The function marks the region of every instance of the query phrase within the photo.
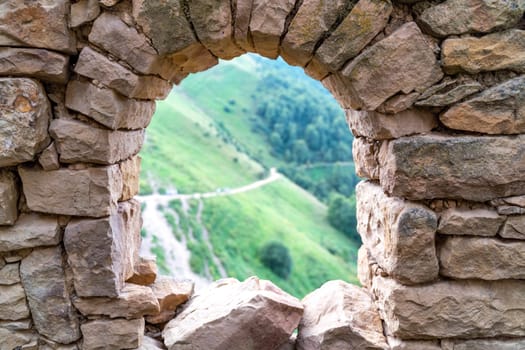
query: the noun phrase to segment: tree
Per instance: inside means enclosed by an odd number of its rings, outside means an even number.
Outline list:
[[[260,259],[264,266],[265,266],[275,273],[278,276],[284,279],[288,278],[291,272],[292,268],[292,259],[289,253],[288,248],[281,243],[277,242],[268,242],[261,250],[260,255]]]
[[[357,242],[360,242],[360,237],[357,231],[356,206],[355,195],[351,197],[345,197],[339,194],[333,194],[329,201],[328,213],[327,217],[329,222],[333,227],[347,235],[348,237]]]

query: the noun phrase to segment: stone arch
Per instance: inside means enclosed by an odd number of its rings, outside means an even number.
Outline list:
[[[350,321],[341,326],[346,334],[324,339],[340,349],[358,340],[374,348],[405,349],[517,349],[525,345],[525,255],[525,191],[523,138],[525,111],[525,32],[523,28],[524,1],[448,0],[443,2],[370,0],[328,2],[320,0],[126,0],[34,1],[6,0],[0,7],[0,194],[0,348],[55,349],[114,349],[139,347],[144,329],[144,314],[150,321],[173,317],[173,307],[190,297],[191,284],[175,285],[159,278],[155,283],[154,266],[138,257],[140,208],[135,200],[140,161],[136,156],[142,144],[144,130],[154,112],[154,100],[165,97],[173,83],[178,83],[188,74],[209,68],[220,58],[229,59],[249,50],[274,59],[279,54],[325,84],[347,110],[348,122],[355,136],[354,155],[359,176],[369,179],[358,186],[358,228],[364,243],[359,256],[360,278],[366,291],[355,291],[334,282],[304,300],[305,310],[297,348],[311,349],[303,341],[323,342],[314,320],[325,310],[343,304],[339,316]],[[223,282],[227,287],[279,294],[268,282],[250,280],[244,283]],[[365,326],[348,320],[361,312],[368,321]],[[272,331],[279,343],[287,332]],[[289,301],[289,308],[303,309],[297,302]]]

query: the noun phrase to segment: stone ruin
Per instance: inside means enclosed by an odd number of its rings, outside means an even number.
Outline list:
[[[174,0],[2,0],[0,10],[0,350],[147,349],[282,349],[525,350],[525,0]],[[157,99],[165,99],[172,86],[191,74],[247,52],[254,52],[269,58],[283,57],[289,64],[304,67],[306,73],[325,84],[346,110],[348,123],[355,137],[353,149],[358,176],[368,179],[357,187],[359,231],[364,243],[359,252],[359,276],[362,288],[334,280],[299,302],[267,281],[251,278],[244,282],[229,279],[216,282],[211,289],[192,297],[193,284],[156,276],[155,262],[139,256],[141,218],[137,195],[140,164],[139,151]],[[299,324],[297,337],[289,337]]]

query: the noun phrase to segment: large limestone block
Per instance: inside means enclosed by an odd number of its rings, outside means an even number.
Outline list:
[[[357,203],[357,214],[358,222],[357,229],[366,247],[378,265],[394,278],[402,283],[409,284],[428,282],[437,279],[439,269],[435,246],[435,234],[437,227],[437,217],[435,213],[423,205],[405,201],[399,198],[389,197],[384,193],[380,186],[370,182],[362,182],[356,187]]]
[[[68,261],[73,271],[73,276],[76,294],[81,297],[109,297],[114,298],[118,297],[124,285],[124,281],[132,276],[134,263],[138,258],[138,251],[140,239],[140,205],[136,202],[124,202],[119,204],[119,210],[114,212],[108,217],[100,219],[73,219],[66,228],[64,236],[64,244],[68,257]]]
[[[463,208],[450,208],[441,213],[438,228],[438,233],[450,235],[494,236],[496,236],[503,223],[505,222],[505,217],[499,215],[495,210],[485,209],[473,209],[471,210]]]
[[[525,281],[509,280],[489,282],[476,280],[468,281],[441,281],[436,283],[418,286],[404,286],[391,279],[375,277],[373,283],[373,292],[377,298],[382,318],[385,322],[387,333],[402,339],[457,338],[485,338],[501,336],[524,336],[525,302],[523,295],[525,288]]]
[[[346,120],[353,135],[375,140],[380,140],[391,139],[414,134],[422,134],[427,133],[438,126],[438,121],[436,116],[428,110],[417,109],[408,109],[395,114],[386,114],[377,112],[361,111],[357,111],[350,109],[346,109]]]
[[[144,139],[144,130],[128,131],[112,131],[107,129],[99,128],[76,120],[56,119],[51,122],[50,129],[50,134],[54,140],[62,163],[92,163],[110,165],[129,158],[137,154],[141,149]]]
[[[144,334],[145,324],[143,318],[130,320],[120,319],[115,319],[109,320],[105,319],[101,319],[85,322],[81,327],[83,338],[82,350],[108,350],[135,349],[141,345]]]
[[[160,310],[159,302],[153,293],[151,288],[130,283],[126,283],[117,298],[107,298],[103,297],[87,298],[78,298],[73,301],[75,306],[84,316],[95,315],[107,316],[111,318],[118,318],[135,319],[147,315],[152,315],[157,314]]]
[[[380,142],[371,140],[361,137],[354,137],[352,148],[353,157],[356,173],[359,177],[374,180],[379,180],[379,172],[378,153],[381,146]]]
[[[29,209],[39,212],[77,216],[99,217],[106,216],[116,207],[122,191],[122,180],[120,170],[118,165],[81,169],[80,170],[62,169],[51,171],[44,171],[32,168],[19,167],[19,173],[22,180],[24,193]]]
[[[238,46],[246,51],[255,52],[255,50],[249,29],[253,0],[232,0],[232,4],[235,10],[234,15],[234,39]]]
[[[158,272],[158,268],[156,262],[156,257],[149,258],[145,257],[139,257],[139,260],[135,264],[134,269],[134,273],[132,277],[125,282],[141,285],[150,285],[154,283],[157,277]]]
[[[4,328],[0,326],[0,339],[2,340],[0,343],[0,350],[11,350],[15,349],[28,350],[36,350],[38,346],[38,334],[32,331],[20,331]]]
[[[26,292],[31,314],[36,330],[42,335],[54,341],[67,344],[80,339],[80,333],[78,316],[71,302],[63,265],[63,253],[61,247],[53,247],[34,250],[29,256],[22,260],[20,271],[23,286]]]
[[[21,265],[18,263],[13,263],[11,264],[7,264],[1,268],[0,269],[0,285],[11,285],[15,284],[20,283],[19,266]]]
[[[503,70],[507,69],[521,73],[525,72],[525,30],[514,29],[510,30],[486,35],[479,38],[475,37],[450,38],[445,40],[442,45],[442,59],[444,70],[449,74],[454,74],[460,72],[466,72],[471,74],[475,74],[481,72]]]
[[[0,167],[12,166],[24,162],[33,160],[36,154],[43,150],[49,143],[49,137],[47,131],[51,115],[51,108],[44,89],[40,83],[34,80],[23,78],[0,78],[0,120],[0,140],[2,140],[2,147],[0,147]]]
[[[347,1],[347,5],[355,4],[350,13],[343,20],[340,24],[321,45],[317,51],[315,57],[320,63],[332,72],[337,72],[349,60],[357,56],[387,24],[393,8],[390,0],[359,0],[356,5],[354,1]]]
[[[33,213],[31,214],[21,214],[14,226],[0,226],[0,252],[5,252],[41,246],[58,245],[62,237],[61,230],[56,217],[48,216]]]
[[[438,248],[438,252],[440,264],[440,274],[449,277],[456,279],[475,279],[490,280],[513,279],[525,279],[525,241],[504,241],[494,238],[480,238],[452,236],[445,238],[440,244]]]
[[[164,341],[169,350],[181,349],[187,344],[191,344],[194,349],[223,350],[230,349],[273,349],[286,342],[298,324],[303,312],[303,307],[297,299],[285,293],[270,282],[253,277],[241,283],[234,279],[219,280],[197,296],[191,299],[184,311],[166,325],[163,332]]]
[[[302,301],[304,308],[304,314],[299,325],[299,331],[296,344],[297,350],[314,350],[321,349],[325,350],[356,349],[383,350],[388,347],[383,331],[380,317],[371,297],[366,291],[356,286],[340,281],[331,281],[326,283],[320,288],[309,294]]]
[[[250,25],[249,27],[252,39],[257,52],[261,55],[265,57],[274,59],[278,57],[280,40],[282,33],[286,30],[285,26],[287,17],[294,7],[296,1],[292,0],[253,0]]]
[[[67,82],[68,76],[68,69],[69,57],[55,52],[39,49],[28,49],[18,48],[0,47],[0,75],[13,76],[15,77],[20,76],[34,77],[34,78],[54,83],[63,83]]]
[[[453,106],[440,117],[441,122],[446,126],[452,129],[471,131],[490,134],[514,134],[525,133],[525,75],[522,75],[486,90],[466,101]]]
[[[141,159],[138,155],[124,161],[119,164],[122,175],[123,183],[122,195],[119,201],[126,201],[131,199],[138,194],[140,187],[140,173]]]
[[[97,80],[104,85],[115,90],[128,97],[142,99],[165,99],[171,90],[171,83],[155,76],[147,75],[149,76],[138,75],[126,68],[115,62],[110,60],[105,56],[86,46],[81,52],[75,67],[75,72],[86,77]]]
[[[408,94],[414,91],[422,92],[441,79],[443,75],[436,58],[430,45],[414,22],[410,22],[403,25],[388,37],[378,42],[358,56],[345,67],[340,74],[335,74],[322,81],[336,96],[341,104],[346,108],[351,108],[357,110],[374,110],[389,98],[400,92]]]
[[[15,176],[12,172],[4,171],[0,171],[0,225],[13,225],[18,217],[18,202],[19,194]]]
[[[520,350],[525,349],[525,338],[515,338],[511,339],[487,339],[465,340],[459,340],[445,339],[441,341],[441,350],[469,350],[473,349],[478,350]]]
[[[517,24],[521,18],[525,9],[525,2],[518,0],[470,0],[466,1],[462,0],[448,0],[425,10],[417,20],[423,28],[434,36],[443,37],[454,35],[469,33],[486,33],[511,28]]]
[[[148,126],[155,111],[155,103],[152,101],[143,101],[126,98],[111,89],[96,86],[88,82],[73,80],[67,85],[65,106],[90,117],[99,123],[113,130],[120,129],[141,129]]]
[[[30,312],[26,300],[26,296],[23,288],[21,284],[13,284],[15,285],[5,286],[0,285],[0,320],[9,320],[13,321],[26,319],[30,317]]]
[[[422,136],[405,137],[389,142],[381,161],[382,166],[380,177],[381,186],[389,194],[413,200],[440,198],[460,198],[481,202],[497,198],[525,194],[525,136],[505,137],[473,136],[451,136],[439,134],[430,134]]]
[[[202,0],[193,0],[188,2],[189,10],[191,21],[200,42],[205,46],[216,56],[222,59],[231,59],[245,53],[242,49],[237,46],[233,39],[233,29],[231,5],[230,0],[218,0],[214,1]]]
[[[326,1],[320,0],[304,0],[297,13],[290,23],[288,30],[281,44],[280,54],[289,64],[299,66],[305,67],[311,59],[319,41],[326,35],[342,14],[348,12],[353,3],[345,0]]]
[[[76,53],[76,42],[74,33],[69,30],[67,20],[69,13],[69,1],[65,0],[56,0],[52,1],[44,0],[37,0],[29,2],[22,0],[4,0],[0,5],[0,46],[29,47],[45,48],[57,51],[61,51],[72,54]]]
[[[511,239],[520,239],[525,240],[525,216],[509,216],[506,221],[505,224],[499,234],[501,237]]]

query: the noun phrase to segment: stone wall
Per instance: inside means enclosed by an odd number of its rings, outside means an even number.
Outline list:
[[[416,349],[421,350],[525,349],[525,74],[525,2],[521,0],[330,0],[54,0],[3,0],[0,9],[0,350],[25,349],[277,349]],[[139,256],[140,206],[132,197],[138,192],[139,153],[147,126],[155,109],[154,100],[165,98],[173,86],[189,75],[246,52],[256,52],[271,59],[281,55],[289,64],[302,66],[309,75],[323,82],[346,109],[348,122],[355,138],[353,149],[358,175],[367,179],[358,186],[358,230],[364,241],[359,253],[359,275],[363,289],[334,280],[299,302],[264,280],[220,281],[204,294],[192,297],[193,284],[156,276],[155,262]],[[297,340],[288,338],[299,323]],[[190,299],[183,311],[177,307]]]

